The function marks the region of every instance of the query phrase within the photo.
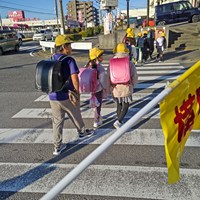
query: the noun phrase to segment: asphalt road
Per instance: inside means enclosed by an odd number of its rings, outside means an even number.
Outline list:
[[[42,93],[35,90],[34,82],[35,76],[35,68],[36,64],[41,58],[34,55],[33,51],[40,49],[36,42],[28,42],[23,44],[20,53],[16,54],[10,52],[0,57],[0,146],[1,150],[0,157],[0,199],[18,199],[22,200],[33,199],[38,199],[46,193],[72,169],[116,131],[111,124],[115,121],[115,103],[111,100],[105,100],[103,104],[102,113],[104,121],[104,125],[97,130],[93,138],[83,141],[77,140],[77,134],[71,121],[66,117],[64,129],[64,142],[68,143],[66,151],[56,158],[52,154],[53,149],[52,138],[51,111],[47,97]],[[148,115],[143,117],[138,124],[128,132],[97,160],[74,182],[67,188],[63,192],[58,199],[80,200],[84,199],[91,200],[111,200],[174,199],[183,200],[187,199],[196,200],[200,199],[200,164],[199,143],[200,139],[198,133],[192,133],[181,160],[181,180],[175,185],[167,185],[167,172],[163,140],[163,135],[160,124],[159,113],[159,106],[157,105]],[[126,120],[130,119],[137,111],[141,109],[163,89],[167,80],[162,77],[167,76],[172,78],[168,81],[173,81],[175,77],[183,73],[185,69],[181,64],[170,61],[163,63],[153,63],[143,66],[137,65],[139,80],[133,96],[133,102],[130,107]],[[88,106],[88,95],[82,95],[81,109],[84,121],[87,127],[91,127],[93,122],[93,112]],[[81,66],[85,62],[77,62]],[[107,67],[106,60],[104,66]]]

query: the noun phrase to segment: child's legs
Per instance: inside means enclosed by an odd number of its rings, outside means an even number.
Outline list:
[[[123,102],[122,104],[122,108],[120,113],[118,117],[118,121],[121,123],[123,120],[128,111],[129,105],[128,101],[127,103]]]
[[[97,122],[99,121],[101,114],[102,99],[103,97],[103,90],[100,91],[94,94],[98,101],[100,105],[98,107],[94,108],[94,121]]]

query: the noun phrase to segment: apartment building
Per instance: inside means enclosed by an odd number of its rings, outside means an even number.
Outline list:
[[[86,1],[88,2],[76,0],[72,0],[67,3],[67,15],[68,19],[76,20],[80,22],[83,26],[85,26],[89,27],[99,25],[99,13],[97,9],[93,6],[93,2],[91,1]]]

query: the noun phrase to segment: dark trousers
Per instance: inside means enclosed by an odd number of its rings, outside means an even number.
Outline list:
[[[100,91],[96,93],[94,93],[95,96],[100,104],[98,107],[94,108],[94,122],[99,122],[101,115],[102,100],[103,98],[103,90]]]
[[[118,99],[117,101],[117,117],[119,122],[121,123],[123,120],[128,111],[129,105],[128,101],[126,104],[125,102],[119,103]]]

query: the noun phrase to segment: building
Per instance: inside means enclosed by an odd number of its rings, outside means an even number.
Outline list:
[[[83,26],[89,27],[99,25],[99,13],[97,9],[93,6],[93,2],[92,1],[82,2],[84,1],[72,0],[67,3],[67,19],[75,20],[79,21],[79,23]]]

